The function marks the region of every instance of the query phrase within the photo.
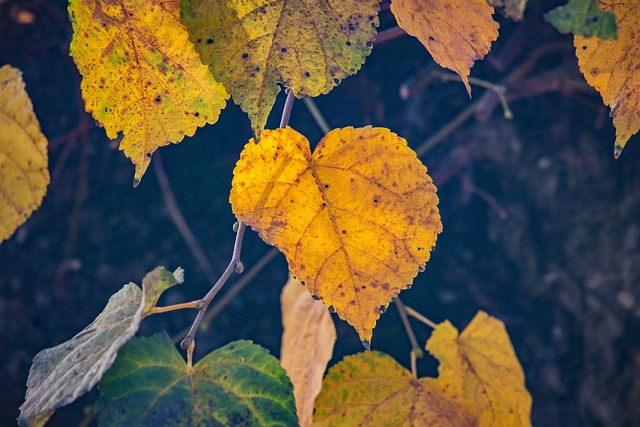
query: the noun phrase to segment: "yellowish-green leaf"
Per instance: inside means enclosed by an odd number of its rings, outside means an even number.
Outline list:
[[[47,146],[47,141],[41,130],[19,70],[6,65],[0,68],[0,242],[10,237],[17,228],[24,223],[34,210],[39,207],[45,194],[49,180]]]
[[[376,427],[380,426],[445,427],[468,427],[475,426],[476,422],[470,402],[463,397],[451,398],[435,378],[414,379],[412,374],[389,356],[374,350],[347,357],[330,369],[323,383],[322,391],[316,400],[314,420],[314,426],[357,426]]]
[[[181,13],[183,21],[189,30],[190,37],[205,64],[208,64],[215,77],[224,84],[236,103],[249,115],[255,135],[260,136],[280,88],[278,82],[291,89],[297,97],[314,96],[327,93],[343,79],[357,72],[372,48],[378,17],[379,2],[375,0],[331,0],[323,2],[306,0],[181,0]]]
[[[503,426],[523,427],[530,426],[531,397],[524,384],[524,374],[503,323],[483,312],[479,312],[461,334],[447,321],[438,325],[428,341],[426,349],[440,361],[438,382],[450,398],[456,398],[461,395],[473,402],[480,427]]]
[[[151,156],[158,147],[181,141],[185,135],[192,136],[198,126],[215,122],[228,97],[222,85],[216,82],[206,67],[201,62],[193,46],[189,41],[186,29],[179,21],[178,1],[145,0],[70,0],[69,11],[74,31],[71,47],[71,53],[82,76],[82,93],[87,109],[105,128],[108,137],[113,139],[123,132],[120,148],[135,166],[134,186],[138,183],[149,165]]]
[[[149,314],[156,305],[158,300],[164,291],[175,285],[183,283],[184,277],[184,271],[180,266],[172,273],[168,271],[160,265],[150,272],[146,274],[142,281],[142,287],[145,298],[144,299],[145,303],[142,313],[143,317]]]
[[[293,384],[298,418],[301,427],[307,427],[311,425],[315,399],[322,387],[322,380],[328,363],[332,357],[334,344],[336,339],[336,330],[328,310],[321,302],[313,299],[298,280],[294,279],[290,276],[282,291],[281,298],[283,331],[281,351],[281,365],[286,371]]]
[[[617,39],[617,31],[615,17],[613,13],[602,11],[598,6],[596,0],[570,0],[566,5],[560,6],[545,14],[545,19],[557,28],[560,32],[565,34],[570,33],[581,36],[588,37],[597,37],[604,40]]]
[[[610,113],[616,130],[616,138],[613,155],[617,158],[631,136],[640,131],[640,8],[635,0],[620,1],[609,0],[597,2],[605,12],[611,12],[615,14],[618,31],[618,40],[605,40],[575,36],[574,42],[580,68],[588,83],[600,93],[605,104],[612,108]]]
[[[399,26],[409,34],[417,37],[430,53],[436,63],[457,73],[461,78],[470,95],[471,91],[468,81],[470,70],[476,60],[482,59],[490,50],[491,43],[497,39],[499,24],[492,19],[493,9],[485,0],[393,0],[391,7]]]
[[[338,315],[355,327],[364,343],[368,347],[377,320],[392,299],[409,284],[429,259],[430,252],[442,227],[437,207],[436,189],[426,170],[404,139],[384,128],[369,127],[355,129],[351,127],[333,130],[324,137],[311,155],[308,139],[290,128],[265,131],[258,145],[251,140],[245,147],[234,171],[230,200],[236,217],[252,226],[265,241],[276,246],[285,254],[291,271],[313,295],[335,310]]]
[[[487,3],[491,6],[497,9],[506,17],[511,19],[515,21],[522,21],[525,8],[526,8],[527,0],[487,0]]]

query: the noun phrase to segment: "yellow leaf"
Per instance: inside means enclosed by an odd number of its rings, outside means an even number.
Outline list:
[[[283,331],[281,353],[281,365],[286,371],[294,387],[294,393],[299,423],[301,427],[307,427],[311,425],[314,403],[315,399],[322,387],[322,380],[328,363],[332,357],[334,344],[336,339],[336,330],[328,310],[321,302],[313,300],[300,282],[290,277],[282,291],[281,298]]]
[[[186,29],[179,21],[178,1],[144,0],[70,0],[69,11],[74,31],[70,50],[82,76],[82,91],[87,110],[105,127],[108,137],[113,139],[123,132],[120,148],[136,167],[134,185],[138,183],[149,165],[151,156],[158,147],[181,141],[185,135],[192,136],[198,126],[215,122],[228,96],[221,84],[217,83],[199,58],[193,46],[189,41]]]
[[[311,0],[184,0],[180,3],[182,18],[189,30],[191,39],[204,62],[209,65],[214,75],[230,92],[235,102],[249,115],[255,135],[259,138],[279,91],[278,82],[291,89],[297,97],[314,96],[327,93],[343,79],[357,72],[372,48],[378,17],[379,2],[375,0],[332,0],[320,2]]]
[[[469,94],[471,93],[468,77],[475,60],[481,59],[489,52],[492,42],[497,39],[499,24],[492,19],[493,8],[487,4],[487,0],[393,0],[391,7],[399,26],[409,34],[417,37],[427,49],[438,64],[455,72],[461,77]]]
[[[410,284],[429,258],[430,252],[442,227],[437,207],[436,189],[426,171],[404,139],[383,128],[368,127],[356,129],[351,127],[333,130],[324,137],[312,155],[307,138],[290,128],[265,131],[258,145],[251,140],[245,147],[234,171],[230,200],[236,217],[252,226],[267,243],[274,244],[285,254],[291,271],[313,295],[335,310],[338,315],[355,327],[367,347],[377,320],[391,300]]]
[[[480,427],[501,426],[525,427],[530,425],[531,397],[524,384],[524,374],[503,323],[481,311],[474,318],[461,334],[447,321],[438,325],[428,341],[426,349],[440,361],[438,381],[448,396],[455,397],[462,395],[469,399],[474,404]]]
[[[635,0],[618,1],[609,0],[597,2],[603,11],[615,13],[618,32],[617,40],[603,40],[578,36],[573,37],[580,69],[588,83],[596,89],[601,95],[605,104],[612,108],[610,113],[616,130],[616,140],[613,154],[617,158],[631,136],[640,131],[640,8]]]
[[[323,383],[322,391],[316,400],[314,420],[314,425],[323,426],[358,426],[375,427],[379,426],[452,427],[470,427],[476,425],[470,402],[463,398],[452,398],[445,393],[438,381],[432,378],[414,379],[410,373],[389,356],[374,350],[347,357],[330,369]]]
[[[19,70],[6,65],[0,68],[0,242],[10,237],[17,228],[24,223],[34,210],[39,207],[45,194],[49,180],[47,146],[47,141],[41,130]]]

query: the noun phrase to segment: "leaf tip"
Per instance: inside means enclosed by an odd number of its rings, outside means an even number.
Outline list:
[[[184,281],[184,269],[181,267],[177,267],[175,271],[172,273],[176,281],[180,284],[182,284]]]
[[[140,179],[136,178],[133,179],[133,185],[132,183],[133,188],[137,188],[138,187],[140,183]]]
[[[623,146],[619,145],[615,145],[614,148],[614,158],[617,159],[619,158],[623,149]]]
[[[364,339],[362,339],[361,342],[364,348],[369,351],[371,350],[370,345],[370,340]]]

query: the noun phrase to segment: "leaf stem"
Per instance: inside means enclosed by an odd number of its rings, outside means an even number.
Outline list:
[[[411,360],[411,368],[414,378],[417,378],[416,358],[422,358],[424,354],[420,346],[417,341],[416,337],[412,328],[409,322],[407,312],[407,308],[398,296],[395,301],[395,304],[397,308],[408,337],[410,341],[412,349],[410,354]]]
[[[176,304],[160,307],[154,307],[149,311],[148,315],[168,312],[183,309],[201,309],[203,306],[203,300],[196,300],[194,301]]]
[[[410,307],[405,305],[404,308],[406,312],[409,316],[413,317],[433,329],[437,328],[437,324]]]
[[[286,89],[287,96],[283,110],[280,123],[279,128],[283,128],[288,126],[292,109],[293,104],[295,97],[292,89]]]

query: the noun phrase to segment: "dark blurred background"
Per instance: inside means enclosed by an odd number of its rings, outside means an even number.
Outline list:
[[[563,1],[530,0],[523,24],[500,18],[500,37],[485,60],[476,63],[471,76],[506,85],[513,119],[507,121],[494,93],[474,85],[471,101],[459,81],[442,82],[441,70],[418,41],[406,35],[378,42],[361,71],[315,102],[331,127],[375,125],[387,127],[405,138],[420,153],[437,185],[444,228],[425,273],[419,275],[412,289],[401,294],[403,301],[438,323],[448,318],[461,330],[480,308],[505,321],[534,399],[532,417],[535,426],[640,426],[640,136],[633,137],[619,160],[613,160],[614,133],[606,106],[579,74],[571,37],[558,34],[541,16]],[[168,304],[198,299],[209,289],[209,279],[171,218],[153,163],[138,188],[132,189],[133,166],[85,112],[80,95],[80,77],[68,52],[71,31],[64,0],[0,0],[0,63],[20,68],[49,146],[51,183],[41,208],[0,249],[0,425],[15,425],[32,358],[38,351],[67,340],[93,320],[113,293],[130,281],[140,283],[145,273],[158,265],[186,268],[185,284],[168,292],[160,303]],[[251,133],[248,118],[230,102],[217,123],[199,130],[195,137],[159,150],[166,175],[182,213],[210,263],[213,275],[220,275],[230,259],[234,239],[232,215],[228,199],[233,167]],[[221,306],[197,337],[197,357],[234,339],[252,339],[278,356],[281,330],[278,294],[288,275],[283,255],[276,256],[235,297]],[[408,366],[410,346],[394,306],[378,322],[372,345]],[[145,336],[164,329],[176,337],[192,322],[195,312],[183,311],[154,316],[144,321],[139,332]],[[53,415],[51,426],[94,425],[90,408],[96,397],[95,391]],[[323,135],[303,101],[294,103],[291,125],[315,144]],[[354,330],[336,317],[338,337],[333,362],[363,349]],[[246,275],[271,249],[250,231],[242,248]],[[436,375],[436,362],[428,357],[418,362],[420,375]],[[387,1],[382,2],[381,30],[395,26]],[[285,97],[281,93],[267,127],[276,127]],[[235,289],[242,276],[235,275],[214,302]],[[414,321],[414,327],[422,344],[430,330]]]

